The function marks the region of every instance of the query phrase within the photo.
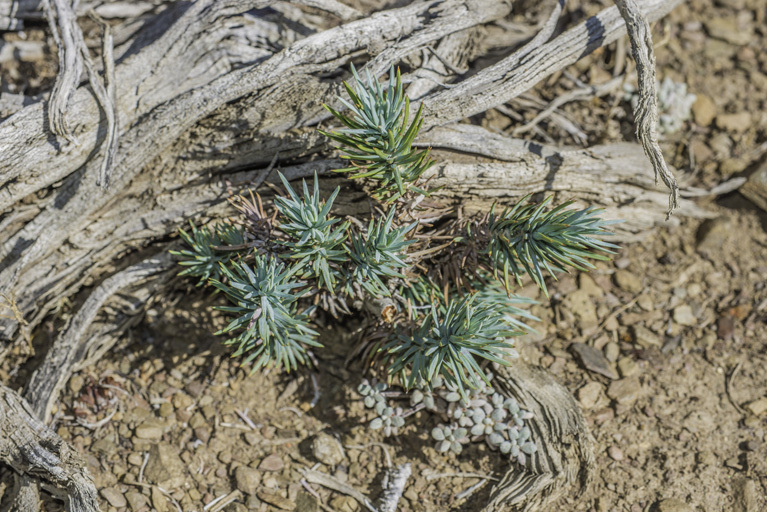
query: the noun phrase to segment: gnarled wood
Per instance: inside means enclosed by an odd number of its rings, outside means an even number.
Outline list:
[[[81,457],[37,417],[29,403],[12,390],[0,384],[0,461],[8,465],[20,474],[29,476],[51,485],[63,495],[69,512],[93,512],[99,509],[96,489]],[[17,502],[17,510],[37,510],[33,503],[26,501],[34,494],[22,493],[21,503]]]

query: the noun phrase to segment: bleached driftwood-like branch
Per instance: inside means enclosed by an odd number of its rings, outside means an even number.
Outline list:
[[[68,512],[98,512],[99,508],[96,488],[82,458],[69,446],[37,417],[29,403],[12,390],[0,384],[0,461],[8,465],[21,475],[25,475],[51,485],[64,498]],[[22,493],[15,503],[15,510],[26,511],[37,510],[36,494]],[[26,499],[31,497],[35,500],[32,504]]]
[[[656,182],[659,176],[670,191],[667,218],[679,205],[679,191],[677,181],[668,168],[659,145],[656,130],[658,119],[658,110],[656,84],[655,61],[652,38],[649,24],[635,0],[614,0],[625,22],[632,50],[632,55],[637,66],[639,100],[635,112],[636,134],[653,166]]]

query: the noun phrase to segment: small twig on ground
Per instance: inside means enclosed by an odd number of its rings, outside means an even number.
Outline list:
[[[678,185],[675,178],[668,168],[659,145],[656,132],[658,117],[655,64],[653,45],[649,24],[641,12],[636,0],[614,0],[624,20],[631,44],[632,53],[637,69],[639,100],[635,112],[636,134],[644,150],[654,169],[657,183],[658,175],[670,190],[667,220],[675,208],[679,208],[679,194]]]
[[[312,495],[316,498],[317,502],[321,508],[327,512],[335,512],[335,511],[323,503],[321,497],[308,483],[303,477],[300,481],[301,485]]]
[[[500,479],[490,475],[482,474],[478,473],[464,472],[458,472],[454,473],[437,473],[424,475],[427,481],[431,481],[442,478],[479,478],[483,479],[488,480],[498,481]]]
[[[250,429],[254,431],[258,429],[258,428],[247,415],[247,410],[243,412],[238,409],[234,409],[236,413]]]
[[[381,448],[385,456],[387,468],[392,467],[392,460],[388,450],[388,446],[383,443],[377,442],[372,442],[362,445],[345,445],[345,448],[352,449],[361,450],[365,450],[371,446],[376,446]]]
[[[725,387],[726,395],[728,399],[731,404],[737,411],[741,415],[745,414],[744,410],[739,406],[732,396],[732,390],[733,382],[743,362],[738,362],[729,375],[725,376]]]
[[[359,491],[347,484],[341,482],[329,475],[312,469],[306,469],[302,471],[307,482],[321,485],[335,491],[352,497],[372,512],[377,512],[377,510],[366,496]]]
[[[461,492],[455,495],[455,500],[461,500],[469,497],[488,481],[484,479],[473,485]]]
[[[280,412],[284,411],[288,411],[292,412],[298,416],[299,417],[303,416],[303,412],[297,408],[295,407],[290,406],[286,406],[279,409]]]
[[[148,463],[149,459],[149,454],[147,451],[144,455],[144,457],[141,468],[140,469],[138,477],[138,483],[142,483],[143,481],[143,477],[144,471]]]
[[[210,508],[210,512],[218,512],[224,509],[228,505],[238,499],[242,496],[242,492],[236,489],[227,495],[221,498],[216,505]]]
[[[103,426],[107,424],[117,412],[119,410],[116,408],[104,418],[94,423],[89,423],[81,419],[77,418],[77,424],[86,428],[94,430]]]

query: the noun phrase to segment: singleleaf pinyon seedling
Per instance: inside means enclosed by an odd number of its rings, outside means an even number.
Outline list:
[[[391,69],[386,86],[368,75],[364,81],[352,66],[353,84],[344,83],[349,99],[339,98],[346,111],[327,109],[343,127],[321,132],[334,142],[349,166],[338,170],[368,186],[376,206],[367,222],[339,217],[332,209],[341,188],[337,188],[323,201],[316,172],[311,189],[305,180],[298,194],[282,174],[278,175],[286,192],[273,200],[274,215],[268,215],[259,196],[233,200],[242,217],[235,222],[180,231],[187,248],[174,252],[187,275],[223,293],[230,305],[218,307],[232,318],[219,332],[253,370],[275,367],[293,370],[309,361],[309,351],[321,348],[317,326],[328,318],[323,311],[334,317],[364,312],[368,335],[364,351],[387,382],[363,382],[358,389],[365,406],[376,411],[369,428],[394,436],[405,424],[405,419],[423,409],[439,416],[443,422],[431,432],[438,451],[460,453],[465,442],[482,441],[522,465],[537,448],[526,421],[533,417],[512,398],[502,396],[491,387],[491,364],[514,364],[514,338],[531,330],[526,322],[538,320],[518,306],[533,302],[511,292],[526,274],[548,295],[544,276],[568,271],[593,269],[592,260],[605,260],[616,246],[601,239],[611,222],[600,219],[598,208],[569,209],[570,202],[548,209],[551,198],[534,205],[528,196],[512,207],[463,218],[431,197],[424,174],[434,163],[428,150],[417,150],[412,145],[423,123],[422,107],[412,117],[399,72]]]

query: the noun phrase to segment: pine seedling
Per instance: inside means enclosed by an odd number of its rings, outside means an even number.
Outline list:
[[[339,144],[343,152],[342,158],[349,160],[352,166],[337,171],[351,173],[351,178],[371,178],[378,181],[378,187],[372,194],[375,199],[384,200],[389,203],[395,201],[410,191],[426,195],[426,191],[418,186],[419,177],[435,162],[429,157],[429,150],[414,150],[412,144],[423,122],[421,105],[409,126],[409,99],[404,94],[399,70],[390,69],[388,87],[384,87],[368,73],[366,84],[360,77],[352,64],[354,86],[344,83],[352,103],[342,98],[338,99],[349,109],[349,115],[341,113],[326,105],[325,106],[346,128],[332,132],[319,131]]]
[[[266,258],[256,254],[253,268],[243,262],[231,261],[231,269],[221,264],[221,272],[228,281],[211,280],[212,285],[222,291],[233,305],[217,308],[233,314],[237,317],[216,334],[235,334],[225,344],[238,346],[232,357],[248,354],[245,363],[253,362],[252,372],[262,367],[283,366],[289,370],[297,368],[297,363],[305,364],[306,346],[322,347],[316,340],[318,333],[309,327],[306,312],[297,312],[297,302],[302,295],[293,291],[306,285],[292,281],[293,271],[285,270],[284,265],[273,258]]]
[[[237,250],[228,247],[241,248],[245,242],[244,235],[239,228],[231,224],[217,224],[212,231],[206,227],[197,228],[190,220],[191,230],[191,235],[183,229],[179,229],[181,237],[189,248],[178,251],[170,251],[170,253],[180,258],[179,265],[187,267],[179,273],[180,277],[186,275],[200,278],[196,286],[201,286],[212,279],[219,279],[221,265],[229,262],[231,258],[238,256]]]
[[[275,197],[275,207],[288,220],[278,227],[292,239],[281,243],[290,249],[289,258],[297,260],[292,267],[305,280],[317,279],[317,287],[324,287],[334,294],[336,285],[341,276],[338,266],[349,260],[345,244],[349,223],[345,222],[339,225],[340,219],[330,216],[330,210],[340,188],[336,188],[324,205],[320,202],[318,178],[316,172],[314,178],[314,192],[310,195],[305,179],[303,183],[303,199],[299,197],[281,173],[279,175],[290,197]]]
[[[439,307],[432,308],[430,315],[426,315],[419,327],[412,332],[401,332],[382,349],[391,356],[390,375],[399,374],[406,388],[412,388],[419,382],[432,383],[438,375],[449,385],[456,385],[462,396],[466,396],[467,389],[476,388],[487,382],[485,374],[479,367],[478,358],[504,365],[509,364],[503,356],[516,355],[509,338],[523,334],[523,332],[512,329],[495,304],[477,301],[477,294],[472,294],[459,299],[451,299],[444,313],[440,314]]]
[[[583,271],[595,268],[589,259],[606,261],[616,245],[597,238],[612,234],[604,229],[615,221],[605,221],[596,216],[603,210],[591,207],[581,210],[566,210],[572,201],[566,202],[546,212],[546,207],[552,198],[546,198],[540,205],[526,204],[527,196],[511,209],[497,215],[493,206],[488,221],[489,240],[487,253],[491,261],[493,275],[501,279],[508,292],[512,275],[519,286],[523,275],[527,273],[548,297],[548,291],[544,281],[543,270],[556,279],[556,273],[567,272],[567,266]]]
[[[390,278],[406,278],[400,271],[408,266],[404,260],[405,256],[404,249],[415,241],[405,239],[406,234],[417,226],[417,222],[409,225],[397,228],[392,227],[395,210],[392,208],[386,217],[377,221],[371,219],[366,234],[352,233],[350,237],[351,244],[350,253],[352,268],[347,283],[347,292],[350,296],[354,295],[352,284],[356,284],[375,297],[389,297],[391,293],[386,285],[386,281]]]

